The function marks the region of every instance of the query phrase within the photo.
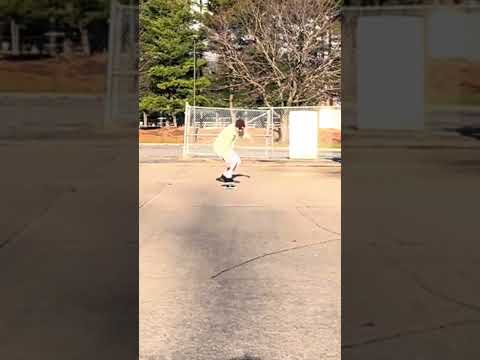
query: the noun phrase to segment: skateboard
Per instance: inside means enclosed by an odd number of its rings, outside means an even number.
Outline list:
[[[216,180],[221,183],[221,186],[227,189],[234,189],[239,182],[234,180],[231,182],[225,182],[217,178]]]
[[[226,189],[231,190],[235,189],[236,187],[237,186],[233,183],[223,183],[221,186]]]

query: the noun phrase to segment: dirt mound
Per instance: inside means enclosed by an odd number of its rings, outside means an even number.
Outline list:
[[[139,143],[171,143],[178,144],[183,143],[184,132],[182,128],[162,128],[158,129],[139,129]]]

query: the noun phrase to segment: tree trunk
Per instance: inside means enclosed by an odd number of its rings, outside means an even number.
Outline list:
[[[176,129],[177,125],[177,117],[176,113],[173,117],[173,125]]]
[[[79,28],[81,36],[81,41],[83,52],[83,53],[85,56],[89,56],[91,53],[89,39],[88,29],[82,26],[79,26]]]
[[[71,58],[73,54],[72,49],[72,41],[68,38],[64,40],[63,45],[63,55],[68,58]]]
[[[233,109],[233,105],[234,95],[232,94],[230,94],[229,99],[230,112],[232,121],[232,123],[235,123],[236,121],[236,114],[234,110]]]
[[[328,51],[329,55],[330,55],[332,47],[332,34],[329,30],[328,33]]]
[[[281,138],[280,140],[282,144],[288,143],[288,117],[289,111],[286,111],[282,113],[281,118]]]
[[[19,41],[19,32],[18,27],[14,19],[12,19],[10,23],[11,39],[11,51],[13,55],[19,55],[19,50],[20,46]]]

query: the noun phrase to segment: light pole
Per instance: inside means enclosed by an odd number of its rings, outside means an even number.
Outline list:
[[[135,16],[139,16],[134,13],[133,9],[135,9],[134,0],[130,0],[129,4],[130,8],[128,10],[130,14],[130,29],[129,27],[131,45],[134,51],[136,51],[136,38],[136,27]],[[136,54],[133,55],[136,56]]]
[[[196,40],[194,36],[193,39],[193,47],[194,65],[194,69],[193,90],[193,105],[195,109],[196,103]]]
[[[193,39],[193,43],[194,67],[194,73],[193,78],[194,76],[193,83],[193,119],[192,123],[194,124],[194,133],[196,134],[198,130],[195,125],[196,123],[196,38],[194,34]],[[194,141],[196,141],[198,137],[194,136]]]

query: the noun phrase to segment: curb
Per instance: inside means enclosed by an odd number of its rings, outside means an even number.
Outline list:
[[[302,167],[307,168],[340,168],[342,167],[341,163],[329,160],[321,161],[312,161],[303,163],[301,162],[290,162],[287,160],[243,160],[242,164],[258,167],[282,167],[286,168],[293,167],[298,168]],[[176,158],[162,158],[164,159],[148,160],[140,160],[138,164],[166,164],[170,163],[190,165],[194,164],[197,165],[204,165],[208,164],[212,165],[223,164],[222,160],[204,159],[188,159],[188,160]]]
[[[161,146],[182,147],[183,147],[183,144],[167,143],[139,143],[139,147]],[[318,148],[319,153],[320,152],[340,152],[343,150],[340,148]],[[264,150],[264,148],[260,147],[242,147],[238,149],[253,150]],[[278,150],[287,151],[290,149],[287,147],[274,147],[273,151]]]
[[[425,112],[452,112],[467,113],[471,113],[476,114],[480,113],[480,106],[462,106],[454,105],[448,106],[450,105],[439,106],[437,105],[433,106],[429,106],[427,105],[425,110],[427,111]]]
[[[139,147],[143,147],[143,146],[147,147],[154,146],[162,146],[183,147],[183,144],[173,143],[143,143],[139,142]]]

